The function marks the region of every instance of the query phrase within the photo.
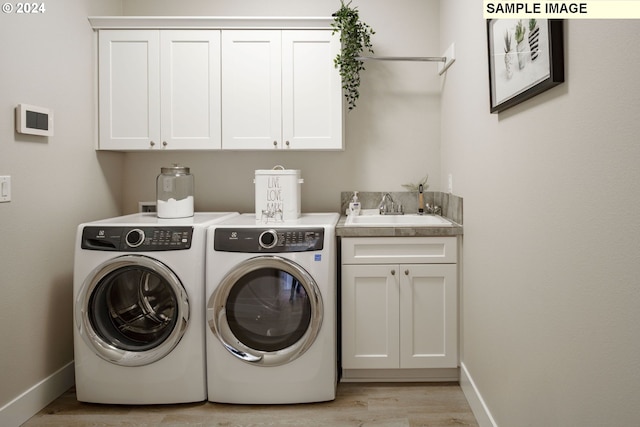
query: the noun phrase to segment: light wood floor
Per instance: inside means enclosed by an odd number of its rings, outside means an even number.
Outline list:
[[[233,405],[205,402],[189,404],[136,406],[87,404],[78,402],[73,388],[52,403],[25,423],[22,427],[50,426],[67,427],[98,426],[332,426],[362,426],[406,427],[427,426],[433,427],[468,426],[478,426],[459,385],[454,383],[405,383],[401,384],[373,383],[339,383],[336,399],[331,402],[290,405]]]

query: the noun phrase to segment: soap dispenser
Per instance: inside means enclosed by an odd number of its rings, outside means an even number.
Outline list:
[[[349,215],[356,215],[356,216],[360,214],[361,206],[361,205],[358,199],[358,191],[354,191],[353,195],[352,200],[349,204]]]

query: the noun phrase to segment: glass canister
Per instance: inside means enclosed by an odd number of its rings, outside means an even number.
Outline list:
[[[194,177],[190,173],[190,168],[175,164],[170,167],[162,167],[156,181],[157,187],[157,216],[160,218],[179,218],[190,217],[194,215]]]

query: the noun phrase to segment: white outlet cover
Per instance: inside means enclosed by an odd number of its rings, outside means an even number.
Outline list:
[[[143,213],[156,212],[157,210],[156,201],[149,201],[147,202],[138,202],[139,213]]]

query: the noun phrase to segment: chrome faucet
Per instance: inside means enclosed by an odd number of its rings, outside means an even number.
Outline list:
[[[392,196],[388,193],[384,193],[382,197],[381,201],[378,206],[379,213],[382,214],[386,213],[388,203],[393,203],[393,201]]]
[[[389,192],[383,194],[381,201],[378,206],[379,214],[382,215],[403,215],[404,213],[403,208],[401,204],[398,205],[397,206]]]
[[[427,203],[426,206],[425,212],[428,214],[438,215],[442,215],[442,210],[440,206],[435,205],[431,206],[431,205]]]

